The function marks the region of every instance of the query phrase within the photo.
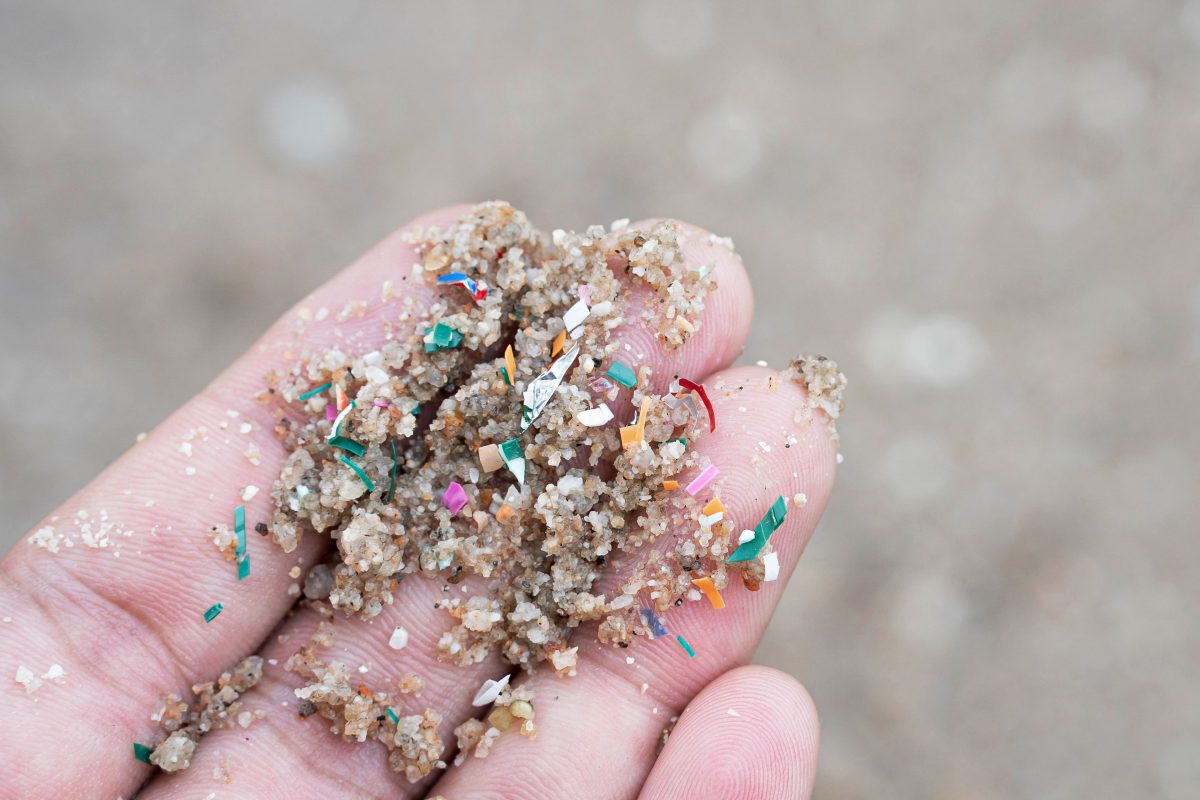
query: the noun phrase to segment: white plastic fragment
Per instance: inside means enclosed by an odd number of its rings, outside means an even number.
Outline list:
[[[23,686],[27,694],[31,694],[39,689],[42,684],[42,679],[38,678],[31,669],[24,665],[19,665],[15,675],[15,681]]]
[[[407,630],[402,626],[397,625],[392,633],[388,643],[390,648],[397,650],[403,649],[407,645],[409,636]]]
[[[752,530],[744,530],[739,536],[738,540],[739,544],[743,544],[752,540],[755,538],[755,532]]]
[[[773,551],[764,557],[764,582],[770,582],[778,579],[780,570],[778,554]]]
[[[582,411],[577,414],[576,418],[580,423],[586,427],[599,427],[604,425],[611,421],[614,417],[613,413],[605,403],[601,403],[600,406]]]
[[[710,515],[702,515],[699,520],[702,527],[706,528],[710,528],[715,524],[721,521],[724,517],[724,512],[723,511]]]
[[[503,678],[498,681],[489,679],[485,681],[474,697],[472,705],[476,707],[480,707],[488,705],[494,702],[508,683],[511,676],[506,674]]]
[[[590,312],[588,305],[582,300],[580,300],[563,315],[563,319],[567,332],[572,331],[584,322],[588,316]]]

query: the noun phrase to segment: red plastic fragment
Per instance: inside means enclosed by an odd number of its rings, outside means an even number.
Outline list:
[[[698,393],[707,411],[710,421],[710,432],[714,432],[716,427],[714,406],[709,398],[703,385],[694,382],[685,378],[679,378],[678,381],[681,387]]]

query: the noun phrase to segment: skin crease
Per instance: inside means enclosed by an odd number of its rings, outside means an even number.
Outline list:
[[[537,688],[538,738],[503,735],[487,760],[474,759],[415,785],[387,771],[382,746],[341,743],[321,718],[298,719],[292,690],[303,682],[278,666],[268,666],[262,684],[247,695],[244,708],[267,713],[250,727],[215,731],[202,741],[190,771],[152,779],[139,797],[237,797],[423,796],[428,792],[453,797],[638,797],[671,797],[675,787],[704,787],[688,778],[720,763],[720,784],[737,793],[710,797],[808,797],[815,769],[817,724],[811,701],[800,685],[775,671],[745,667],[833,486],[834,450],[822,420],[801,428],[791,418],[805,396],[795,383],[767,388],[768,370],[728,367],[741,351],[753,313],[749,281],[739,259],[699,229],[685,226],[688,263],[715,262],[719,287],[707,300],[701,332],[678,351],[664,353],[631,312],[620,337],[655,366],[653,389],[661,393],[676,373],[706,382],[717,410],[718,430],[697,443],[723,471],[708,491],[719,488],[733,518],[751,528],[777,494],[807,493],[808,505],[790,512],[771,542],[780,551],[781,579],[754,593],[733,584],[723,592],[728,608],[715,613],[704,600],[677,609],[665,620],[673,633],[683,633],[698,653],[692,661],[671,640],[618,651],[595,643],[594,629],[579,630],[580,675],[564,681],[543,670],[528,678]],[[186,696],[191,683],[210,680],[251,651],[282,662],[304,642],[317,621],[311,609],[291,613],[290,570],[316,564],[328,541],[309,535],[291,555],[251,532],[252,578],[239,583],[210,540],[209,527],[227,518],[249,484],[261,489],[246,505],[248,529],[270,517],[270,488],[285,455],[273,436],[270,410],[252,401],[267,371],[334,343],[354,351],[379,343],[383,320],[401,306],[371,302],[364,315],[338,323],[336,311],[354,299],[378,299],[384,279],[423,308],[440,290],[403,280],[416,256],[396,232],[297,306],[334,312],[301,328],[290,311],[222,375],[40,524],[69,532],[80,510],[95,521],[102,510],[131,535],[118,537],[121,555],[77,545],[54,554],[22,542],[0,563],[0,603],[12,621],[0,624],[0,668],[11,676],[21,663],[40,675],[56,662],[67,672],[62,685],[48,682],[33,696],[12,680],[0,682],[0,764],[17,764],[0,783],[0,797],[131,797],[153,772],[131,756],[131,741],[155,741],[156,725],[148,718],[166,691]],[[443,589],[438,581],[402,581],[394,604],[373,622],[335,619],[337,643],[329,656],[373,667],[364,679],[389,688],[409,670],[425,678],[426,690],[395,705],[402,715],[433,707],[445,716],[440,731],[452,758],[453,727],[478,711],[468,701],[484,678],[505,674],[507,666],[494,659],[464,670],[435,659],[434,644],[449,621],[427,611]],[[719,760],[718,753],[743,751],[730,743],[753,739],[753,752],[776,754],[773,770],[750,758]],[[449,224],[470,207],[460,206],[432,213],[403,227]],[[676,733],[655,763],[653,750],[668,717],[682,713]],[[395,624],[405,625],[411,638],[401,657],[386,644]],[[221,616],[206,626],[199,614],[217,599],[226,605]],[[774,443],[760,468],[750,467],[758,441]],[[737,696],[750,698],[741,717],[721,716]],[[201,426],[208,431],[185,456],[179,444]],[[213,782],[216,766],[228,768],[231,784]],[[252,441],[262,453],[256,466],[243,453]],[[798,443],[789,449],[780,443],[790,433]],[[527,782],[514,793],[513,774]],[[624,393],[613,410],[629,406]]]

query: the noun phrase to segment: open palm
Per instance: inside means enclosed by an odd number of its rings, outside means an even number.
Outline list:
[[[469,757],[413,785],[388,769],[382,746],[343,743],[319,715],[302,718],[294,691],[304,681],[283,665],[307,640],[321,618],[311,606],[294,604],[305,571],[321,561],[329,539],[310,535],[290,554],[251,533],[254,576],[238,583],[211,543],[210,527],[245,499],[248,527],[271,518],[270,488],[287,454],[274,436],[272,410],[255,402],[267,371],[288,365],[300,351],[349,342],[364,349],[380,342],[391,305],[377,302],[343,320],[335,312],[300,328],[296,316],[378,295],[382,282],[409,273],[418,256],[401,235],[394,234],[299,304],[217,379],[40,524],[63,533],[42,547],[22,542],[0,564],[0,755],[2,797],[289,798],[367,797],[524,798],[797,798],[811,793],[817,748],[817,717],[805,690],[782,672],[746,665],[823,508],[833,481],[834,447],[824,425],[798,425],[794,412],[806,401],[802,388],[763,367],[730,367],[744,346],[752,315],[751,285],[739,259],[706,232],[690,227],[685,250],[690,260],[715,263],[719,286],[702,314],[703,331],[678,350],[662,351],[652,333],[629,321],[619,333],[654,368],[653,390],[664,393],[672,375],[707,376],[720,427],[696,446],[721,468],[722,497],[733,518],[753,526],[777,495],[807,494],[808,504],[790,513],[772,540],[780,554],[781,578],[753,593],[737,585],[725,590],[725,610],[691,602],[671,612],[669,625],[693,645],[695,658],[666,641],[618,650],[598,643],[592,629],[578,629],[579,675],[564,680],[548,669],[512,678],[537,690],[537,738],[502,735],[486,759]],[[442,580],[411,579],[399,583],[393,603],[371,622],[338,618],[331,657],[364,668],[363,683],[391,687],[412,671],[424,677],[424,692],[396,698],[399,714],[438,709],[442,739],[453,744],[453,728],[481,711],[470,703],[480,684],[511,670],[498,656],[464,669],[437,659],[435,644],[451,621],[432,607],[449,589]],[[155,741],[156,723],[149,718],[167,692],[187,696],[192,684],[211,679],[254,651],[266,658],[265,676],[243,701],[259,719],[215,730],[202,740],[189,771],[159,776],[131,755],[132,741]],[[436,288],[398,283],[418,308],[434,302]],[[463,213],[461,206],[432,213],[413,224],[446,225]],[[403,651],[388,646],[395,625],[405,626],[410,638]],[[208,624],[201,613],[219,600],[225,611]],[[679,718],[664,748],[663,731]]]

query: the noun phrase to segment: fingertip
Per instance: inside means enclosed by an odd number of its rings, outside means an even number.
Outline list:
[[[642,800],[703,796],[747,800],[754,798],[808,798],[812,793],[819,747],[819,721],[813,700],[805,688],[791,676],[766,666],[745,666],[731,670],[711,682],[685,709],[640,794]]]

